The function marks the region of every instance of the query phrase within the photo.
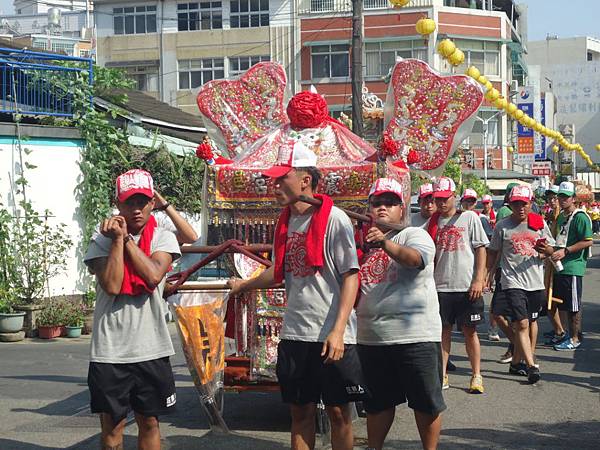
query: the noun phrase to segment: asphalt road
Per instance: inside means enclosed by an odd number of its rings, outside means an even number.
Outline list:
[[[526,379],[508,375],[508,366],[494,362],[505,349],[506,342],[487,342],[485,329],[481,330],[483,372],[486,394],[468,395],[469,367],[460,335],[456,335],[452,354],[458,370],[450,375],[451,388],[444,394],[449,408],[445,413],[440,449],[598,449],[600,430],[600,294],[600,256],[596,256],[589,262],[584,284],[584,344],[574,353],[565,353],[538,346],[538,357],[543,380],[533,386],[524,383]],[[86,380],[89,337],[77,339],[33,340],[0,345],[0,450],[63,449],[99,449],[99,420],[89,412]],[[276,393],[227,393],[225,401],[225,419],[234,433],[226,436],[210,433],[181,352],[172,361],[176,376],[178,405],[177,413],[162,419],[163,449],[284,449],[289,447],[289,414]],[[420,444],[412,413],[405,405],[397,408],[396,419],[385,446],[391,449],[419,449]],[[136,425],[131,419],[126,430],[125,448],[136,448]],[[359,443],[366,435],[365,418],[355,421],[355,434]],[[547,321],[542,318],[540,333],[549,329]],[[594,245],[594,254],[600,254],[600,245]]]

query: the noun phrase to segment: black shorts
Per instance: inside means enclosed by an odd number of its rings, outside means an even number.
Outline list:
[[[281,340],[278,346],[278,355],[276,371],[283,401],[287,403],[301,405],[311,403],[317,403],[322,399],[324,404],[330,406],[342,405],[350,402],[361,401],[369,396],[355,345],[346,344],[343,359],[330,364],[324,364],[324,358],[321,354],[323,344],[318,342],[311,342],[287,340]]]
[[[576,313],[580,311],[582,304],[582,276],[554,274],[553,283],[553,297],[561,299],[564,302],[558,304],[558,310],[565,311]]]
[[[115,424],[125,418],[131,409],[137,413],[147,417],[167,414],[174,410],[176,400],[175,385],[169,357],[166,357],[143,362],[118,364],[90,362],[88,374],[88,384],[91,395],[91,412],[96,413],[108,413]]]
[[[527,291],[520,289],[502,289],[495,298],[492,314],[499,316],[503,316],[511,320],[518,321],[526,319],[530,321],[536,321],[540,315],[541,309],[545,306],[546,294],[546,290]]]
[[[408,406],[413,410],[434,416],[447,409],[442,394],[443,369],[442,365],[441,346],[439,342],[424,342],[422,343],[400,344],[380,346],[358,345],[359,354],[371,396],[371,398],[363,402],[366,411],[370,413],[377,413],[408,401]]]
[[[475,301],[471,301],[467,292],[438,292],[441,319],[444,326],[451,326],[456,324],[459,329],[465,326],[473,327],[484,322],[484,305],[483,298],[476,299]]]

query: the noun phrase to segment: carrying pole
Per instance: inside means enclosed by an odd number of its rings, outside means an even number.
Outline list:
[[[363,81],[363,66],[362,62],[363,46],[363,0],[352,0],[353,15],[352,18],[352,40],[351,63],[352,97],[352,131],[360,137],[363,137],[362,95]]]

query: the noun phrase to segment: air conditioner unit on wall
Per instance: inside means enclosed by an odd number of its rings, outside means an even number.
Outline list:
[[[510,90],[510,94],[517,93],[519,87],[518,82],[517,80],[513,80],[511,81]]]

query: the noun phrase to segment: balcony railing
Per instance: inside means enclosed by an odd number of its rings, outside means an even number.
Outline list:
[[[87,78],[89,84],[93,83],[91,59],[69,57],[61,55],[35,52],[5,48],[0,48],[0,113],[20,114],[34,116],[45,116],[72,117],[75,113],[73,105],[74,97],[72,92],[68,88],[76,79],[82,77]],[[68,66],[60,65],[60,62],[79,63]]]
[[[352,9],[352,4],[351,0],[300,0],[299,9],[299,14],[338,12],[350,12]],[[392,5],[386,0],[364,0],[363,6],[365,10],[392,8]],[[408,6],[403,8],[403,9],[427,7],[433,6],[434,3],[442,5],[442,0],[412,0]]]

